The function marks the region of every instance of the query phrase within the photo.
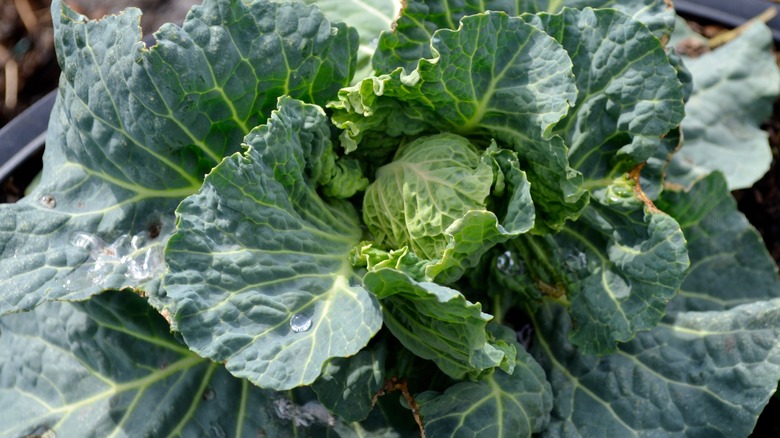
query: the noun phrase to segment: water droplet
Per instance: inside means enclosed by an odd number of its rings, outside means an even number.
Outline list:
[[[40,204],[47,208],[52,209],[56,207],[57,203],[55,197],[51,195],[42,195],[39,200]]]
[[[439,44],[441,41],[441,39],[437,37],[433,37],[431,41],[432,44],[435,45]]]
[[[334,36],[338,35],[339,31],[340,30],[336,27],[331,27],[331,28],[330,32],[332,36]]]
[[[336,419],[322,404],[317,401],[310,401],[301,406],[288,399],[281,398],[274,400],[274,409],[276,414],[280,419],[287,420],[291,420],[295,426],[302,427],[308,427],[315,424],[322,424],[332,427],[336,425]]]
[[[301,408],[302,414],[330,427],[334,427],[336,424],[336,418],[329,412],[327,408],[318,401],[312,400],[304,404]]]
[[[70,242],[73,246],[85,249],[91,251],[98,251],[104,247],[105,247],[105,243],[100,238],[95,235],[88,233],[80,232],[75,234],[71,237]]]
[[[274,409],[277,416],[282,419],[290,419],[294,417],[297,413],[298,409],[297,405],[289,399],[282,398],[274,400]]]
[[[514,256],[510,251],[507,251],[497,257],[496,262],[496,268],[503,274],[511,276],[515,276],[522,275],[524,271],[522,261],[516,260]]]
[[[215,391],[211,388],[207,388],[203,393],[202,397],[204,401],[209,401],[214,399],[216,395]]]
[[[297,333],[305,332],[310,329],[312,325],[312,321],[311,317],[301,313],[297,313],[292,316],[290,320],[290,326],[293,331]]]
[[[573,272],[578,272],[586,269],[587,265],[587,257],[585,253],[576,249],[571,252],[567,253],[564,257],[564,262],[567,269]]]
[[[137,282],[144,281],[152,278],[164,269],[163,254],[162,248],[158,246],[152,246],[131,256],[127,256],[122,258],[121,262],[125,264],[127,269],[124,276]]]

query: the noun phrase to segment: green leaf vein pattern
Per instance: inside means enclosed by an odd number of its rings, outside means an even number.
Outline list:
[[[42,182],[32,194],[18,203],[0,208],[0,314],[29,309],[44,301],[60,299],[83,299],[107,289],[138,288],[155,295],[164,271],[161,249],[173,229],[173,212],[180,201],[200,188],[202,177],[225,156],[239,150],[243,136],[269,115],[281,94],[323,104],[351,80],[357,42],[356,32],[342,24],[331,24],[316,8],[298,4],[279,4],[263,0],[246,3],[239,1],[207,0],[193,9],[181,28],[167,23],[155,34],[156,44],[150,48],[140,41],[140,11],[134,8],[99,21],[90,21],[56,0],[52,5],[58,59],[62,68],[59,91],[48,132]]]
[[[178,227],[165,252],[169,270],[165,284],[175,318],[175,328],[181,332],[187,344],[200,355],[225,363],[229,371],[260,386],[280,390],[312,383],[320,374],[324,363],[331,358],[356,354],[379,329],[382,322],[378,301],[360,285],[360,277],[353,271],[348,258],[349,250],[360,241],[360,226],[354,207],[344,201],[323,199],[317,192],[321,162],[333,157],[325,114],[320,107],[281,97],[278,107],[267,124],[251,132],[246,138],[247,152],[228,157],[208,175],[200,193],[184,200],[178,210]]]

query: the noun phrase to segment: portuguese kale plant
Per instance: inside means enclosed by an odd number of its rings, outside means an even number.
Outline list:
[[[675,41],[690,36],[663,0],[521,1],[384,0],[299,2],[208,0],[191,10],[182,26],[164,25],[149,46],[141,41],[138,9],[92,22],[55,0],[52,9],[61,80],[48,132],[42,180],[29,196],[0,210],[0,436],[410,436],[729,436],[748,436],[780,377],[780,286],[775,265],[757,233],[737,210],[729,189],[751,186],[765,171],[772,157],[761,124],[780,88],[769,29],[757,22],[730,44],[694,59],[675,52]]]

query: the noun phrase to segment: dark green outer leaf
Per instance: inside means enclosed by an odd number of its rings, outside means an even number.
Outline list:
[[[345,428],[338,419],[324,415],[318,417],[310,414],[322,411],[323,406],[292,399],[290,394],[259,390],[247,381],[234,378],[223,367],[196,356],[169,334],[168,324],[143,300],[129,293],[107,293],[82,304],[47,303],[28,313],[7,316],[0,319],[0,437],[13,438],[50,433],[58,437],[258,437],[324,436],[329,430],[328,423]]]
[[[228,371],[265,388],[287,389],[312,383],[320,374],[324,363],[330,358],[350,356],[358,352],[381,327],[381,313],[375,297],[359,285],[360,277],[353,270],[347,257],[362,235],[355,207],[345,201],[321,199],[316,184],[333,153],[326,116],[320,107],[283,97],[267,124],[255,129],[246,137],[247,151],[227,158],[208,175],[200,192],[184,200],[178,209],[178,231],[170,240],[165,252],[170,271],[165,279],[165,287],[175,318],[174,328],[180,332],[189,346],[203,356],[226,364]]]
[[[565,309],[549,302],[535,318],[538,335],[534,355],[544,368],[552,385],[555,398],[551,424],[543,436],[624,437],[662,436],[669,437],[723,437],[748,436],[764,406],[775,389],[780,375],[780,299],[735,307],[726,311],[676,313],[650,332],[639,333],[634,340],[621,346],[618,352],[602,358],[586,355],[566,342],[566,334],[571,327]]]
[[[399,67],[403,67],[408,72],[415,70],[420,59],[433,57],[431,42],[435,31],[439,29],[457,29],[460,21],[464,16],[490,11],[502,11],[511,16],[519,15],[523,11],[517,9],[516,2],[509,0],[489,0],[485,1],[467,0],[407,0],[396,21],[394,31],[384,31],[379,38],[377,49],[372,60],[373,66],[377,73],[389,73]]]
[[[586,179],[600,179],[627,171],[655,154],[664,135],[681,123],[684,113],[683,88],[661,42],[640,22],[621,12],[614,10],[573,9],[565,8],[558,14],[526,15],[522,17],[558,40],[572,58],[578,91],[577,101],[565,119],[555,127],[555,132],[563,137],[568,147],[571,165],[585,175]]]
[[[569,57],[554,40],[542,32],[527,25],[521,20],[502,13],[485,13],[464,18],[458,31],[444,29],[437,32],[434,46],[439,56],[434,60],[421,59],[418,65],[419,83],[413,83],[415,72],[406,82],[410,89],[418,92],[419,96],[411,94],[409,101],[431,107],[436,117],[426,121],[441,128],[464,133],[491,131],[510,131],[509,137],[521,135],[536,141],[535,134],[549,139],[551,129],[560,121],[576,98],[577,91],[572,82],[571,63]]]
[[[667,0],[520,0],[518,8],[525,12],[535,13],[539,12],[558,13],[562,8],[567,7],[577,9],[583,9],[587,7],[598,9],[610,8],[618,10],[644,23],[658,38],[669,37],[675,26],[675,19],[676,15],[671,1]]]
[[[718,172],[714,172],[698,182],[688,192],[666,190],[657,203],[659,207],[674,217],[680,224],[686,237],[691,267],[677,295],[668,307],[667,311],[702,310],[726,310],[741,304],[780,297],[780,282],[776,263],[769,254],[760,235],[737,208],[723,175]]]
[[[136,287],[156,294],[163,270],[159,251],[172,229],[173,211],[180,200],[199,189],[204,175],[225,155],[238,150],[243,136],[270,113],[279,95],[286,94],[321,103],[334,96],[337,90],[350,82],[357,34],[343,25],[331,25],[316,9],[298,4],[282,5],[261,0],[249,4],[233,0],[207,0],[190,13],[182,29],[166,24],[156,33],[157,45],[148,49],[140,42],[139,11],[135,9],[97,21],[88,21],[57,1],[52,4],[58,58],[63,69],[59,92],[48,133],[43,178],[38,188],[26,200],[0,208],[0,314],[30,309],[42,302],[59,299],[84,299],[107,288]]]
[[[768,27],[759,22],[749,27],[743,34],[724,46],[695,58],[683,58],[693,77],[693,93],[686,105],[687,114],[682,126],[686,144],[675,157],[670,168],[670,181],[689,187],[697,180],[715,170],[723,171],[731,190],[750,187],[763,176],[769,168],[772,158],[767,134],[759,126],[771,116],[774,102],[780,92],[780,71],[771,53],[772,35]]]
[[[525,436],[540,432],[547,426],[549,419],[549,412],[552,408],[552,391],[541,367],[517,341],[515,332],[507,327],[497,327],[495,331],[504,332],[504,336],[499,337],[514,345],[517,353],[515,370],[511,374],[498,370],[480,382],[459,382],[447,389],[444,393],[421,402],[421,413],[427,436],[434,437],[445,436],[472,437],[492,436],[496,437]]]
[[[683,233],[678,223],[670,216],[646,207],[621,207],[614,205],[604,205],[599,202],[587,207],[581,220],[565,229],[555,240],[563,252],[558,254],[561,266],[574,265],[572,276],[575,280],[570,284],[569,299],[571,303],[570,311],[576,326],[570,334],[570,340],[588,353],[601,354],[613,351],[617,342],[628,342],[637,332],[653,328],[663,317],[665,307],[674,295],[684,278],[689,262]]]
[[[473,0],[407,0],[393,31],[385,31],[379,38],[377,50],[373,58],[373,65],[378,73],[389,73],[398,67],[402,67],[407,71],[413,71],[419,59],[434,57],[430,47],[434,32],[439,29],[457,29],[460,21],[464,16],[490,11],[502,11],[513,17],[527,12],[534,13],[542,12],[557,13],[564,7],[579,9],[587,7],[598,8],[614,8],[623,12],[644,23],[659,38],[670,35],[674,26],[675,13],[669,2],[662,0],[566,0],[560,1],[538,0],[522,0],[518,1],[500,0],[477,1]]]
[[[641,201],[636,194],[633,181],[626,178],[618,178],[604,190],[594,191],[591,204],[584,209],[580,220],[569,224],[559,233],[553,236],[521,236],[512,242],[530,275],[542,293],[568,302],[574,326],[570,334],[570,341],[589,354],[604,354],[615,350],[617,343],[631,340],[638,331],[652,329],[663,317],[665,307],[672,298],[684,279],[689,263],[683,232],[674,218]],[[519,276],[516,282],[507,282],[509,287],[523,291],[525,281]]]
[[[348,421],[360,421],[365,419],[374,407],[372,403],[385,382],[385,362],[388,352],[385,343],[376,343],[375,345],[365,348],[352,357],[331,359],[325,367],[322,375],[311,385],[319,401],[331,412]]]

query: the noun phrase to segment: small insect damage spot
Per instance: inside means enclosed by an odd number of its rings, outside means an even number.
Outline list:
[[[147,227],[147,231],[150,239],[154,239],[160,236],[163,227],[162,223],[158,221],[155,221],[150,223]]]

